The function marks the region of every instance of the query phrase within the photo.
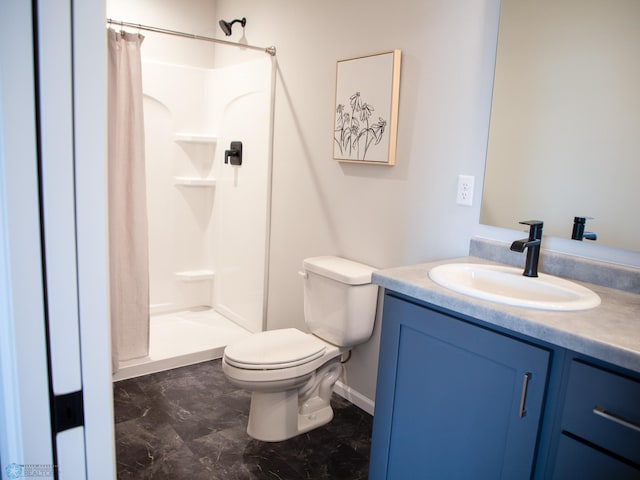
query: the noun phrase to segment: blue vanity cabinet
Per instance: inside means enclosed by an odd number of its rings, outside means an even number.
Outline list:
[[[564,401],[560,425],[560,435],[555,462],[550,477],[554,479],[575,478],[588,479],[613,478],[617,480],[630,479],[640,479],[640,381],[637,377],[610,370],[581,359],[570,360],[566,394]]]
[[[551,355],[550,351],[429,307],[402,295],[387,290],[384,306],[369,478],[399,480],[416,478],[435,479],[523,479],[530,478],[534,463]]]

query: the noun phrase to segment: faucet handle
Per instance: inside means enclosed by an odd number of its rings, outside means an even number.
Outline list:
[[[520,221],[519,223],[524,225],[528,225],[530,227],[529,232],[529,240],[540,240],[542,237],[543,221],[537,220],[528,220],[524,221]]]
[[[543,221],[539,220],[527,220],[525,221],[520,221],[519,224],[527,225],[531,226],[535,226],[539,225],[541,226],[543,225]]]

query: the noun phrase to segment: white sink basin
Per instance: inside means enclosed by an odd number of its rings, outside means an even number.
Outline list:
[[[599,296],[589,289],[570,281],[553,276],[540,273],[538,278],[524,277],[521,268],[484,264],[460,263],[439,265],[430,270],[429,277],[436,283],[457,292],[481,299],[508,305],[544,310],[567,311],[585,310],[598,306],[601,301]]]

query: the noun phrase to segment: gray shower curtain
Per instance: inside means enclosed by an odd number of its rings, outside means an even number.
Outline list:
[[[143,40],[142,35],[115,31],[108,28],[108,161],[110,296],[113,372],[117,371],[119,362],[149,355],[149,292],[148,243],[146,201],[144,135],[140,46]]]

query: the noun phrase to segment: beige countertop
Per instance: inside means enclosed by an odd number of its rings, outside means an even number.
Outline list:
[[[429,270],[438,265],[457,262],[480,263],[496,263],[472,256],[435,262],[378,270],[373,275],[373,282],[383,287],[443,308],[546,342],[578,352],[640,373],[640,295],[597,285],[576,281],[596,292],[601,298],[601,305],[590,310],[563,312],[540,310],[504,305],[467,296],[439,286],[428,277]]]

